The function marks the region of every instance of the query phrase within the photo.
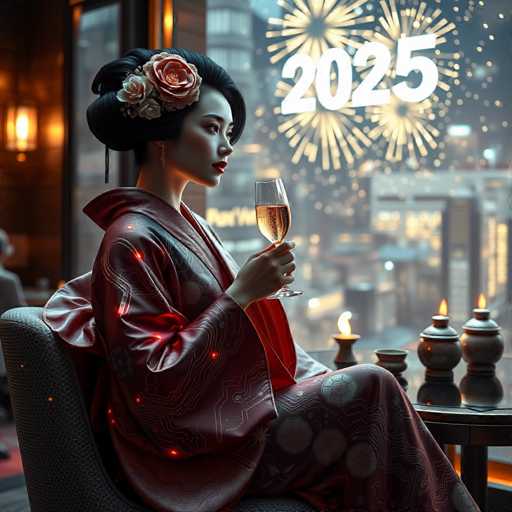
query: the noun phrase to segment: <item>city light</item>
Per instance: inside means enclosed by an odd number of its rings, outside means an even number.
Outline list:
[[[489,161],[489,165],[493,168],[496,164],[497,156],[497,152],[495,148],[487,148],[483,151],[483,155],[485,159]]]
[[[449,125],[447,131],[448,135],[452,137],[466,137],[470,135],[471,133],[471,126],[467,125]]]

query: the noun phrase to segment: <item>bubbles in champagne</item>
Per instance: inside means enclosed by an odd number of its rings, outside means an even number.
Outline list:
[[[258,227],[261,233],[271,242],[280,242],[285,238],[290,226],[291,215],[289,207],[287,204],[271,205],[256,205],[256,214]]]

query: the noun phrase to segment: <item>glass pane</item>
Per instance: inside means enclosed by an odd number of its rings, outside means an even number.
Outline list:
[[[78,31],[75,38],[74,57],[75,70],[73,88],[75,110],[74,115],[74,134],[76,146],[75,179],[73,198],[74,219],[76,223],[73,227],[74,247],[73,276],[79,275],[90,270],[104,232],[82,212],[83,207],[95,196],[119,183],[119,152],[110,150],[109,184],[104,184],[105,156],[105,147],[93,136],[88,127],[86,119],[86,108],[97,96],[92,93],[91,88],[92,81],[100,66],[119,56],[119,30],[120,10],[119,3],[84,12],[81,16]]]
[[[363,2],[309,2],[269,0],[242,0],[230,9],[223,0],[208,0],[208,16],[223,11],[223,17],[208,34],[208,53],[226,68],[242,91],[248,107],[247,129],[236,147],[219,187],[208,189],[207,218],[240,265],[266,243],[254,225],[254,180],[281,176],[286,186],[293,219],[288,237],[297,241],[294,289],[304,290],[304,296],[282,300],[295,340],[311,351],[334,350],[338,318],[343,311],[352,311],[352,330],[362,336],[356,347],[407,347],[415,350],[420,334],[437,312],[442,298],[447,298],[450,323],[460,334],[481,292],[506,341],[505,352],[511,354],[512,317],[508,314],[512,295],[511,268],[512,144],[512,70],[509,53],[512,13],[508,2],[425,2],[421,0],[367,0]],[[303,60],[283,77],[284,64],[297,53],[307,56]],[[244,15],[251,21],[247,36],[240,38]],[[511,462],[511,452],[500,449],[505,461]],[[366,43],[373,43],[367,55],[360,49]],[[329,57],[325,50],[336,47]]]

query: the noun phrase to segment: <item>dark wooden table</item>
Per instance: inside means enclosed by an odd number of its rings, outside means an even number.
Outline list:
[[[411,401],[433,435],[444,449],[447,444],[461,445],[461,477],[483,512],[487,510],[487,467],[489,446],[512,446],[512,358],[506,355],[496,365],[496,378],[474,377],[466,374],[466,363],[462,360],[454,370],[454,384],[434,384],[422,382],[419,387],[414,377],[408,386],[407,393]],[[417,357],[415,351],[412,358]]]
[[[446,451],[446,445],[461,445],[461,476],[463,481],[483,512],[487,511],[487,466],[489,446],[512,446],[512,354],[506,352],[496,366],[496,379],[466,376],[466,365],[463,358],[454,370],[454,383],[437,383],[425,382],[425,368],[418,359],[416,347],[410,347],[406,361],[409,367],[402,375],[407,381],[406,391],[411,402],[441,447]],[[372,349],[366,349],[362,343],[359,348],[356,343],[353,350],[359,363],[373,363],[377,360]],[[335,368],[333,361],[336,352],[331,350],[310,353],[311,355],[330,367]]]

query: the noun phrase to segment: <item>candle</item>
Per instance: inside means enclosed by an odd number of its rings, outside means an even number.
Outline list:
[[[485,296],[482,292],[479,296],[477,303],[477,308],[473,308],[474,317],[480,320],[486,320],[490,318],[490,310],[486,308],[486,300]]]
[[[352,346],[360,337],[360,335],[352,333],[351,326],[349,321],[352,316],[351,311],[346,311],[341,314],[338,320],[338,327],[341,333],[332,335],[332,336],[339,346],[338,354],[335,359],[336,368],[344,368],[358,363],[357,362],[352,351]]]
[[[338,328],[340,333],[332,336],[339,341],[355,341],[361,337],[357,334],[352,334],[351,326],[349,321],[353,315],[350,311],[346,311],[339,316],[338,323]]]
[[[453,373],[452,369],[457,365],[461,358],[461,350],[459,340],[457,333],[449,324],[448,307],[446,299],[443,299],[439,307],[439,314],[432,316],[432,325],[428,326],[420,335],[420,342],[418,345],[418,356],[421,362],[426,368],[426,380],[431,381],[440,380],[453,381]]]
[[[486,307],[486,300],[484,295],[480,294],[478,301],[478,307],[473,309],[473,317],[468,320],[463,326],[464,333],[461,337],[462,352],[464,359],[468,364],[468,374],[477,376],[494,378],[495,372],[495,364],[501,359],[504,349],[504,341],[498,324],[490,318],[490,311]]]
[[[443,299],[440,304],[438,314],[432,316],[433,325],[436,327],[446,327],[449,321],[447,300]]]

